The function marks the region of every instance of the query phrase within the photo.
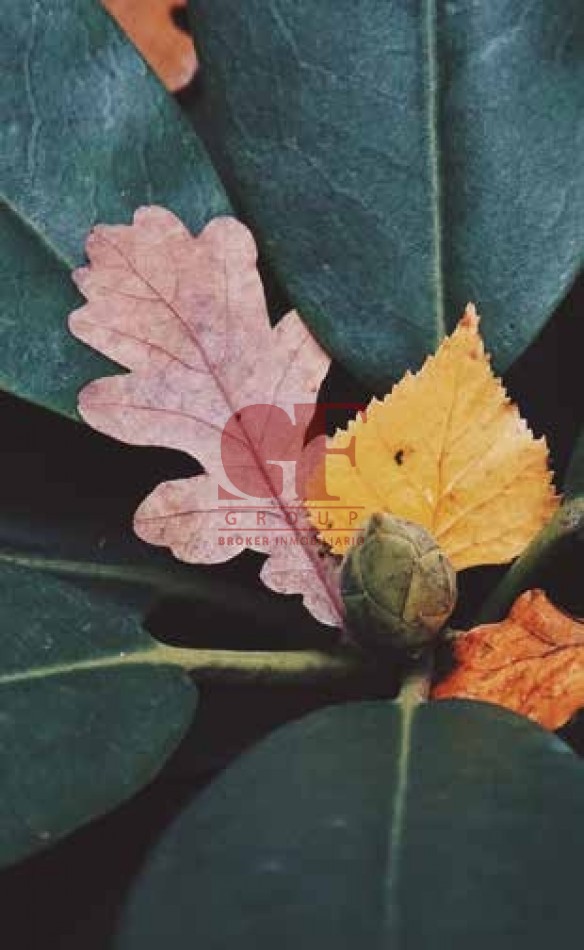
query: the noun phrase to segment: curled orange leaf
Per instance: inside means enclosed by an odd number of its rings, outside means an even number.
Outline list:
[[[457,638],[454,643],[455,669],[433,689],[433,699],[464,698],[495,703],[532,719],[548,729],[556,729],[565,724],[584,703],[584,622],[570,617],[556,608],[539,589],[524,592],[516,601],[507,618],[499,623],[482,625]]]

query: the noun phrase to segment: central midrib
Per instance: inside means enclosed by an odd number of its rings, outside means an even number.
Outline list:
[[[91,672],[131,665],[144,665],[163,666],[168,665],[183,666],[178,660],[174,661],[171,656],[170,651],[165,652],[164,647],[158,647],[154,642],[152,647],[139,650],[118,651],[109,655],[74,660],[60,664],[49,665],[45,667],[32,667],[5,674],[0,677],[0,687],[76,673]]]
[[[394,705],[400,717],[400,741],[396,772],[395,792],[393,796],[387,843],[387,868],[385,882],[382,938],[384,947],[398,950],[402,944],[402,925],[400,907],[400,883],[409,780],[412,729],[417,703],[407,694],[402,700],[397,700]]]
[[[175,584],[177,588],[182,587],[181,583],[163,572],[147,566],[143,567],[124,562],[101,563],[96,561],[65,559],[43,554],[33,555],[0,548],[0,563],[58,575],[71,576],[80,579],[115,581],[122,583],[134,583],[142,586],[166,588]]]
[[[436,332],[436,343],[439,344],[448,331],[445,313],[445,299],[443,249],[442,202],[442,176],[439,133],[440,123],[440,85],[438,27],[438,0],[425,0],[424,22],[426,63],[427,67],[427,81],[428,155],[431,215],[432,265],[434,292]]]
[[[33,236],[43,248],[45,252],[55,259],[59,266],[69,275],[76,265],[73,261],[59,251],[56,247],[21,208],[15,206],[5,193],[0,196],[0,203],[16,222],[22,226],[24,230]]]

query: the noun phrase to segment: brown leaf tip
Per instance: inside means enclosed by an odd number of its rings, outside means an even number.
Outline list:
[[[473,302],[469,302],[466,306],[464,313],[459,323],[460,327],[472,330],[477,332],[480,322],[480,317]]]

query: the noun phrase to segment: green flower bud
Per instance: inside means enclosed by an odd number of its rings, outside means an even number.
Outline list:
[[[341,572],[341,589],[350,630],[361,640],[376,645],[388,645],[415,650],[432,640],[450,617],[456,602],[456,572],[432,536],[421,526],[388,514],[376,513],[369,519],[355,545],[350,548],[343,561]]]

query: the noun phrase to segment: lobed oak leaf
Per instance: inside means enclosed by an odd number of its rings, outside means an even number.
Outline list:
[[[373,400],[365,412],[329,440],[326,457],[308,483],[308,497],[307,508],[320,537],[337,552],[347,548],[351,537],[374,512],[385,512],[418,524],[429,530],[457,570],[482,564],[507,562],[519,554],[559,505],[547,466],[548,453],[545,439],[535,439],[493,372],[478,331],[479,317],[470,304],[453,334],[445,340],[415,376],[408,372],[383,401]],[[335,501],[328,512],[325,526],[317,480]]]
[[[554,730],[565,724],[584,704],[584,622],[570,617],[553,606],[541,589],[524,592],[516,601],[506,619],[498,623],[481,625],[454,640],[454,656],[457,666],[445,679],[433,688],[432,699],[462,698],[485,701],[503,706],[532,719],[548,729]]]
[[[261,575],[265,585],[284,593],[302,593],[305,605],[322,623],[341,624],[342,612],[334,558],[323,554],[297,494],[296,483],[276,460],[301,459],[320,384],[331,362],[295,312],[290,312],[272,329],[256,264],[257,251],[251,234],[242,224],[228,217],[214,219],[194,238],[175,215],[161,207],[139,208],[131,226],[97,226],[89,236],[86,247],[90,265],[75,272],[74,279],[89,303],[69,316],[72,333],[131,372],[90,383],[79,395],[79,413],[93,428],[131,444],[162,446],[185,451],[206,469],[202,475],[161,484],[138,508],[133,527],[143,540],[170,548],[178,559],[192,563],[219,563],[230,559],[247,547],[270,555]]]
[[[104,6],[135,45],[156,74],[171,92],[176,92],[186,86],[194,77],[198,65],[192,40],[187,32],[179,27],[175,19],[177,14],[186,15],[187,0],[101,0]]]

